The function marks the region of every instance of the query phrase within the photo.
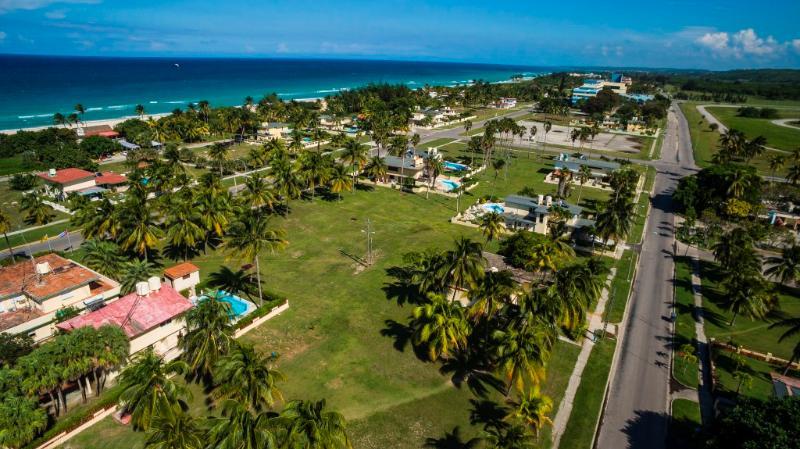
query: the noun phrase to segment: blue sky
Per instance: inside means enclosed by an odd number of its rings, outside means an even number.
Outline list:
[[[557,66],[613,66],[723,69],[765,67],[800,67],[800,0],[744,1],[740,0],[664,1],[656,2],[620,0],[612,2],[574,0],[569,2],[511,1],[398,1],[170,0],[152,1],[130,0],[0,0],[0,53],[130,56],[203,56],[364,58],[460,61]]]

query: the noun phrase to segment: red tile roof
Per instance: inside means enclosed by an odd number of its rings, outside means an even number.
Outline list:
[[[181,278],[189,274],[200,270],[196,265],[189,262],[185,262],[180,264],[170,267],[164,270],[165,276],[171,279],[176,279]]]
[[[145,333],[161,324],[181,315],[192,307],[191,302],[167,285],[162,285],[159,290],[152,292],[148,295],[140,297],[135,291],[99,309],[84,315],[77,316],[57,325],[58,328],[67,331],[89,325],[98,328],[104,325],[114,325],[122,328],[129,338],[134,338]]]
[[[38,173],[38,176],[48,182],[60,184],[68,184],[89,179],[95,177],[94,173],[82,169],[74,168],[65,168],[67,169],[57,170],[55,176],[50,176],[48,172]]]
[[[32,261],[28,259],[11,266],[0,268],[0,299],[19,295],[23,293],[37,302],[41,302],[51,297],[100,280],[100,276],[94,272],[77,264],[72,261],[51,253],[36,258]],[[41,263],[48,263],[50,267],[50,272],[43,275],[36,275],[35,265]]]
[[[122,184],[127,182],[127,178],[122,175],[109,171],[107,172],[102,172],[101,175],[95,178],[95,185],[113,185]]]

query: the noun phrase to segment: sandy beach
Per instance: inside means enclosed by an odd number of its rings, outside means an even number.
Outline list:
[[[92,120],[81,122],[80,126],[87,126],[108,125],[112,127],[129,119],[135,119],[140,117],[136,115],[131,115],[122,117],[109,119]],[[37,131],[53,127],[61,127],[61,125],[49,125],[47,126],[29,127],[25,128],[0,130],[0,134],[13,135],[20,131]],[[145,114],[142,120],[146,120],[150,118],[157,119],[169,115],[169,113],[161,113],[157,114]],[[67,126],[68,129],[75,129],[76,125]]]

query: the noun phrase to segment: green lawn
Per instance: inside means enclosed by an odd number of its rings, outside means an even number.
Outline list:
[[[278,367],[289,378],[281,387],[286,398],[327,399],[331,407],[342,412],[351,424],[351,434],[358,447],[421,448],[426,438],[439,438],[459,425],[465,436],[476,436],[478,431],[469,424],[470,392],[455,389],[438,370],[439,365],[420,361],[409,347],[402,347],[391,334],[393,323],[406,323],[411,309],[388,299],[383,289],[389,279],[385,270],[400,263],[403,253],[414,250],[447,248],[457,236],[464,235],[481,240],[478,230],[447,223],[455,208],[455,199],[432,195],[430,199],[389,189],[378,188],[370,192],[359,191],[343,195],[343,201],[294,201],[289,216],[274,221],[287,230],[290,245],[283,251],[261,257],[262,272],[268,289],[289,299],[291,306],[288,311],[243,337],[262,351],[281,353]],[[140,447],[143,438],[107,420],[82,434],[73,446],[87,449]],[[578,352],[578,347],[559,341],[551,361],[545,390],[558,404]],[[365,270],[352,259],[364,256],[365,248],[362,230],[368,217],[372,220],[376,263]],[[210,253],[194,260],[205,277],[225,262],[236,267],[246,261],[227,259],[224,253]],[[512,166],[508,181],[498,182],[497,192],[511,192],[525,183],[516,177],[530,177],[531,166],[520,163]]]
[[[695,164],[702,168],[708,167],[713,164],[712,159],[713,155],[718,151],[719,132],[710,130],[709,124],[701,115],[695,107],[700,103],[692,102],[684,102],[679,105],[687,120],[691,138],[694,154]],[[765,153],[749,162],[749,164],[755,167],[761,175],[772,175],[768,162],[771,155],[776,153],[772,151],[765,151]],[[782,171],[777,172],[778,175],[786,173],[787,167],[784,167]],[[769,141],[768,146],[775,146]],[[731,111],[736,111],[732,107]]]
[[[747,118],[737,116],[737,109],[725,107],[708,107],[706,110],[712,114],[730,129],[737,129],[745,133],[746,136],[751,139],[760,135],[764,136],[767,140],[767,146],[774,148],[785,150],[792,150],[798,147],[798,142],[800,142],[800,130],[788,128],[771,123],[770,119]],[[780,118],[800,118],[800,109],[781,109],[779,113]]]
[[[631,288],[634,273],[638,258],[637,253],[631,250],[625,250],[620,258],[616,263],[617,274],[612,281],[609,300],[606,311],[606,321],[610,323],[618,323],[622,321],[623,315]]]
[[[786,359],[790,357],[795,341],[789,338],[783,342],[778,342],[779,337],[787,329],[783,328],[768,329],[772,320],[753,320],[745,316],[738,316],[733,327],[729,326],[732,315],[724,306],[724,297],[720,283],[720,276],[715,263],[705,261],[701,263],[702,289],[704,300],[704,305],[705,328],[707,336],[722,342],[731,342],[762,353],[771,353],[776,356]],[[779,292],[780,304],[780,310],[774,313],[775,318],[783,316],[800,316],[800,299],[788,289],[775,285]]]
[[[24,168],[22,165],[23,160],[21,155],[16,155],[16,156],[5,158],[0,158],[0,176],[2,176],[29,171],[29,169]]]
[[[572,412],[559,445],[559,449],[586,449],[591,447],[594,436],[595,427],[603,404],[605,389],[616,344],[615,340],[605,339],[596,344],[589,358],[574,400]]]
[[[771,381],[770,372],[783,373],[784,365],[773,364],[747,357],[742,357],[744,364],[739,370],[748,373],[751,379],[751,386],[744,383],[740,386],[740,381],[734,375],[736,368],[734,353],[723,350],[719,348],[714,348],[712,356],[715,367],[715,394],[734,399],[738,388],[740,395],[763,399],[767,399],[775,395]],[[789,374],[796,377],[799,373],[791,370]]]
[[[433,147],[437,147],[449,144],[456,141],[456,139],[450,138],[439,138],[431,141],[420,144],[419,148],[425,149]]]
[[[673,377],[682,384],[691,388],[696,388],[698,384],[698,364],[688,364],[678,353],[679,348],[684,344],[693,344],[696,336],[694,312],[695,308],[691,277],[693,269],[691,259],[680,256],[676,261],[675,267],[676,273],[676,284],[675,288],[677,320],[675,326],[675,355],[673,367]]]
[[[677,399],[672,401],[672,417],[669,428],[668,441],[667,447],[678,448],[690,448],[694,447],[694,436],[697,430],[702,424],[701,412],[698,403],[684,399]]]

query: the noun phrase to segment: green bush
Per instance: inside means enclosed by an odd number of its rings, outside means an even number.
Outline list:
[[[243,328],[249,325],[256,319],[264,316],[271,312],[273,308],[283,304],[287,300],[270,294],[265,294],[264,302],[263,305],[251,313],[243,317],[235,323],[234,327],[237,329]]]
[[[103,392],[101,397],[92,405],[83,409],[78,413],[70,414],[69,412],[41,435],[22,448],[24,449],[34,449],[49,440],[62,433],[71,431],[93,418],[95,413],[117,403],[123,390],[120,385],[116,385]]]

